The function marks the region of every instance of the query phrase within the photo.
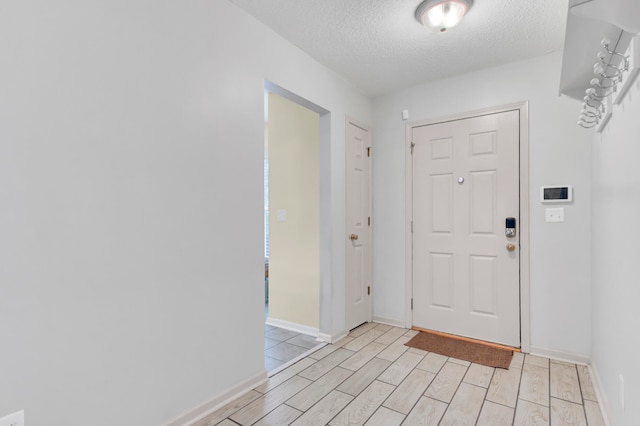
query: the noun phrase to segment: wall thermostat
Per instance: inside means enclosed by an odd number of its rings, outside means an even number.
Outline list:
[[[541,187],[540,192],[540,201],[543,203],[564,203],[572,201],[572,187],[568,185],[561,186],[545,186]]]

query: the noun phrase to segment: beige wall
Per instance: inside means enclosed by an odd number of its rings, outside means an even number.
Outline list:
[[[269,269],[269,318],[294,323],[315,329],[319,328],[319,149],[320,122],[318,114],[279,96],[270,93],[269,100],[268,143],[269,155],[270,262]],[[278,212],[286,211],[286,220],[279,219]]]

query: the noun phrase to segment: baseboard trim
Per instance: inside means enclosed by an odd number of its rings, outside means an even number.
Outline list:
[[[588,367],[589,373],[592,380],[592,384],[596,393],[597,398],[600,409],[605,425],[606,426],[611,426],[612,424],[609,420],[610,406],[600,379],[595,363],[593,361]]]
[[[545,348],[532,346],[529,352],[533,355],[538,355],[546,357],[552,359],[560,361],[584,365],[588,366],[591,362],[591,359],[588,355],[572,353]]]
[[[167,422],[162,426],[189,426],[200,420],[242,395],[267,381],[267,371],[265,370],[242,381],[236,385],[222,392],[200,405],[177,417]]]
[[[318,338],[320,340],[331,344],[335,343],[348,335],[348,331],[343,330],[333,334],[319,333]]]
[[[319,329],[287,321],[268,317],[265,324],[293,331],[314,337],[319,337]]]
[[[405,321],[403,320],[398,320],[381,317],[377,316],[373,316],[371,321],[378,323],[393,326],[402,328],[406,328],[405,325]]]

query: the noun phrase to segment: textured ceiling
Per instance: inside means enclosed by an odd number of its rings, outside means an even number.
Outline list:
[[[421,0],[230,0],[319,61],[344,76],[368,95],[375,96],[388,93],[424,82],[540,55],[562,49],[567,10],[567,0],[477,0],[460,25],[444,33],[431,33],[414,19],[414,13]]]

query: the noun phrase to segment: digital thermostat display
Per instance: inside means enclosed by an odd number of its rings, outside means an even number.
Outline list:
[[[572,187],[567,185],[565,186],[549,186],[541,187],[541,202],[549,203],[568,202],[572,202]]]

